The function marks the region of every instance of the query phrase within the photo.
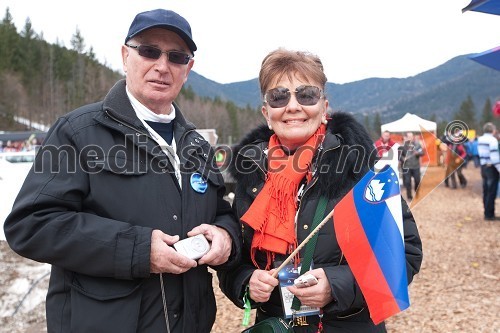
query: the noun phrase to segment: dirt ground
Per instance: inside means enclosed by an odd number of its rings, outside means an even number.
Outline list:
[[[423,241],[424,259],[420,273],[416,276],[410,287],[411,308],[387,320],[388,331],[392,333],[429,333],[433,332],[446,333],[500,333],[500,327],[500,280],[500,222],[487,222],[483,220],[481,189],[481,179],[478,170],[469,165],[469,169],[464,169],[464,174],[468,180],[467,188],[453,190],[442,185],[435,187],[444,172],[440,167],[429,168],[418,197],[411,205]],[[34,333],[45,332],[44,311],[43,298],[47,287],[49,266],[21,258],[12,252],[4,241],[0,241],[0,332],[19,333]],[[222,333],[242,331],[241,320],[244,311],[237,308],[222,295],[214,278],[214,284],[218,305],[217,319],[212,331]],[[500,216],[500,209],[497,203],[497,211]]]

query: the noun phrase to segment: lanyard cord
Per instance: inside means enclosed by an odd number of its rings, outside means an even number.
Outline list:
[[[147,122],[142,119],[140,119],[143,124],[144,125],[155,142],[159,145],[163,152],[167,157],[175,172],[175,175],[179,184],[180,188],[182,188],[181,174],[180,169],[180,160],[175,151],[177,148],[175,138],[174,136],[171,144],[168,144],[163,137],[154,130]]]
[[[311,264],[319,233],[319,231],[311,237],[310,241],[306,244],[305,248],[304,257],[302,263],[300,274],[301,275],[307,272],[311,268]],[[316,209],[311,228],[312,228],[311,234],[320,223],[326,211],[328,200],[326,196],[320,196]],[[291,308],[294,310],[299,310],[301,305],[300,300],[294,295]]]
[[[168,315],[168,311],[166,302],[166,298],[164,288],[163,278],[162,273],[159,274],[160,280],[161,292],[163,304],[164,313],[167,331],[167,333],[170,333],[170,329]]]

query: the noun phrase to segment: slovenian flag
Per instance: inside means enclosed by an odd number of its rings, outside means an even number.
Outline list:
[[[336,206],[334,212],[334,226],[338,242],[361,290],[367,303],[373,323],[378,324],[391,316],[409,307],[409,302],[401,202],[400,185],[397,164],[397,145],[373,167],[377,172],[370,170]]]

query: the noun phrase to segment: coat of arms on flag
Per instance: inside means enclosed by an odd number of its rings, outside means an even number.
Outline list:
[[[384,201],[388,198],[400,194],[399,187],[399,180],[396,171],[392,170],[389,173],[386,167],[386,170],[383,170],[376,174],[370,181],[366,187],[365,192],[365,199],[371,202],[377,202]]]

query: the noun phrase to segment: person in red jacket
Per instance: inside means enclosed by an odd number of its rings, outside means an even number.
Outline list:
[[[377,150],[377,156],[381,158],[383,154],[391,149],[391,147],[396,143],[391,139],[390,134],[391,133],[387,130],[382,133],[380,138],[375,142],[375,146]]]

